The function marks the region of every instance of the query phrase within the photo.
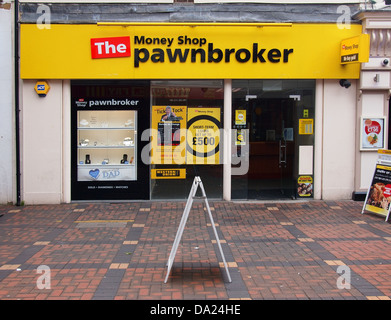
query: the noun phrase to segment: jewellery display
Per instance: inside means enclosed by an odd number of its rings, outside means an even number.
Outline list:
[[[89,139],[81,139],[80,142],[80,146],[85,147],[86,145],[87,147],[89,143]]]
[[[80,125],[83,127],[85,127],[89,125],[89,123],[86,119],[82,119],[80,122]]]
[[[133,146],[134,144],[132,138],[128,137],[126,137],[123,142],[123,145],[128,146]]]
[[[99,110],[78,111],[78,120],[77,135],[79,144],[77,148],[78,158],[78,181],[97,180],[136,180],[136,162],[133,160],[137,158],[137,124],[136,119],[137,111],[129,110],[109,110],[105,111]]]

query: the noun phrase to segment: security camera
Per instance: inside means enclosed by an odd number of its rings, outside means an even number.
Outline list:
[[[381,62],[382,66],[386,66],[389,65],[390,60],[387,58],[385,59]]]
[[[351,86],[351,82],[345,79],[341,79],[339,82],[339,84],[343,87],[347,89],[348,88]]]

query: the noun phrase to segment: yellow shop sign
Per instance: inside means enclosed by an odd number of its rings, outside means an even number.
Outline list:
[[[357,63],[362,62],[368,62],[369,58],[369,34],[361,34],[361,35],[347,39],[341,40],[341,64]]]
[[[352,25],[350,29],[339,30],[335,24],[270,24],[263,26],[254,24],[204,25],[168,24],[156,25],[145,23],[139,25],[135,24],[60,25],[53,24],[50,29],[38,29],[34,24],[21,24],[21,78],[26,79],[254,79],[264,78],[275,79],[301,78],[316,79],[322,78],[337,79],[345,78],[358,80],[360,69],[358,64],[341,65],[340,45],[343,40],[362,36],[360,25]],[[360,42],[360,48],[366,47]],[[363,57],[360,50],[359,59]],[[344,50],[348,48],[348,42]]]

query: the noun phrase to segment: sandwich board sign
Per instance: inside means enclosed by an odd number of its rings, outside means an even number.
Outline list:
[[[390,206],[391,200],[391,150],[378,150],[378,159],[376,164],[375,169],[369,189],[368,189],[362,212],[367,211],[380,215],[385,217],[385,221],[388,221],[390,213],[391,205]]]
[[[183,233],[194,199],[197,199],[196,194],[199,186],[201,188],[202,196],[198,199],[203,199],[206,207],[216,240],[223,262],[229,282],[232,282],[228,267],[220,242],[213,218],[203,185],[201,180],[199,176],[195,176],[190,193],[181,219],[173,245],[171,249],[170,255],[167,264],[167,271],[164,283],[167,283],[176,254]]]

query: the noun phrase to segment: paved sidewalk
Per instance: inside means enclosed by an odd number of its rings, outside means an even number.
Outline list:
[[[164,283],[167,261],[186,202],[149,202],[111,203],[84,203],[30,206],[0,206],[0,300],[32,299],[45,300],[51,299],[114,300],[173,299],[177,300],[232,299],[300,299],[391,300],[391,225],[375,214],[361,214],[362,202],[344,201],[319,201],[266,203],[209,201],[233,283],[228,282],[203,202],[194,202],[168,282]],[[345,282],[343,278],[351,278],[350,284]]]

